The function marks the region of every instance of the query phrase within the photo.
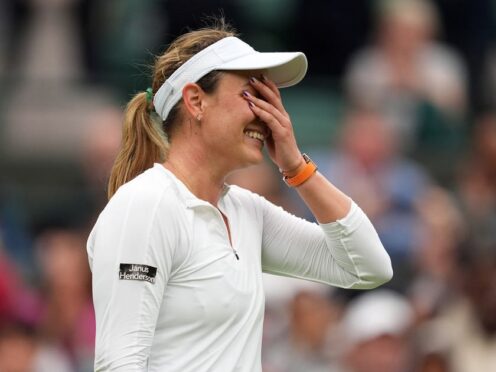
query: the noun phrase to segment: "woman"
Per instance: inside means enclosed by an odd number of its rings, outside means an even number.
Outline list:
[[[156,60],[152,92],[137,94],[127,106],[122,148],[116,160],[109,183],[109,203],[101,214],[89,238],[88,251],[92,274],[97,327],[95,370],[136,371],[261,371],[261,343],[264,302],[262,272],[298,277],[348,288],[373,288],[389,280],[392,274],[390,261],[368,219],[352,201],[317,172],[314,164],[298,150],[290,119],[283,106],[278,88],[295,84],[303,78],[307,65],[303,53],[259,53],[237,38],[229,28],[221,26],[189,32],[180,37]],[[224,184],[225,177],[233,170],[262,162],[264,144],[288,184],[294,187],[321,224],[313,224],[293,216],[259,196],[241,188]]]

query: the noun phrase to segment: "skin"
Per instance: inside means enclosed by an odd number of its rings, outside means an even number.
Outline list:
[[[290,117],[284,108],[279,90],[274,83],[264,78],[258,70],[244,72],[223,72],[215,93],[207,94],[197,84],[189,83],[183,89],[183,122],[171,139],[169,156],[164,165],[184,183],[194,195],[216,206],[222,192],[225,178],[234,170],[263,162],[263,148],[265,144],[270,157],[278,168],[286,172],[290,176],[298,173],[305,165],[295,138]],[[306,182],[295,188],[320,223],[328,223],[344,217],[350,211],[351,200],[317,171]],[[265,143],[249,137],[245,134],[245,129],[251,129],[265,134]]]

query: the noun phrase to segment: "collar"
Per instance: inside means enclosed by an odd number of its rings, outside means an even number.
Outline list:
[[[188,208],[193,208],[203,206],[210,206],[216,208],[218,207],[214,206],[209,202],[199,198],[194,195],[183,182],[176,177],[174,173],[165,168],[162,164],[154,163],[153,169],[158,171],[170,181],[172,182],[180,199],[183,201]],[[224,183],[219,202],[219,204],[223,202],[223,198],[226,196],[230,189],[230,185]]]

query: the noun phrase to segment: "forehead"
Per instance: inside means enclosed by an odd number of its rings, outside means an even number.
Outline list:
[[[259,78],[266,70],[248,70],[246,71],[222,71],[219,83],[221,88],[227,88],[232,87],[232,88],[245,86],[249,86],[249,78],[254,77]]]

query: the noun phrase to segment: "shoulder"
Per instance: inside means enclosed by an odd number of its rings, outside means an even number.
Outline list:
[[[132,180],[121,186],[110,200],[108,206],[124,204],[135,204],[145,208],[152,208],[160,204],[179,204],[175,186],[171,179],[166,178],[159,174],[154,168],[150,168]]]
[[[171,180],[159,174],[152,167],[132,180],[121,186],[109,201],[100,215],[99,220],[110,221],[119,221],[124,220],[128,223],[136,223],[140,225],[150,226],[159,216],[162,221],[164,218],[173,219],[181,209],[181,199],[177,197],[177,192],[175,186]]]
[[[462,58],[455,50],[439,43],[433,43],[430,45],[425,47],[421,56],[421,61],[426,69],[434,69],[445,74],[450,72],[464,76],[466,69]]]
[[[112,242],[118,246],[122,242],[130,243],[148,241],[152,239],[162,239],[166,233],[168,241],[174,242],[175,237],[180,233],[177,228],[177,224],[184,224],[183,212],[185,209],[181,201],[178,197],[173,182],[164,177],[150,169],[129,182],[121,186],[113,196],[100,214],[90,234],[88,241],[89,252],[93,250],[92,246],[103,241],[108,245]]]
[[[254,207],[259,204],[265,199],[261,196],[249,190],[236,185],[230,185],[228,195],[232,202],[237,204],[240,206],[247,207],[252,206]]]
[[[448,61],[452,61],[461,62],[461,58],[457,52],[453,49],[443,44],[439,43],[435,43],[433,42],[425,47],[423,50],[423,55],[425,58],[429,58],[434,61],[441,61],[445,62]]]
[[[256,193],[238,186],[234,185],[230,186],[229,197],[232,203],[238,208],[243,210],[251,215],[255,217],[256,216],[259,220],[263,220],[263,216],[269,211],[278,210],[282,210],[282,208],[274,204],[268,200],[264,197]]]

